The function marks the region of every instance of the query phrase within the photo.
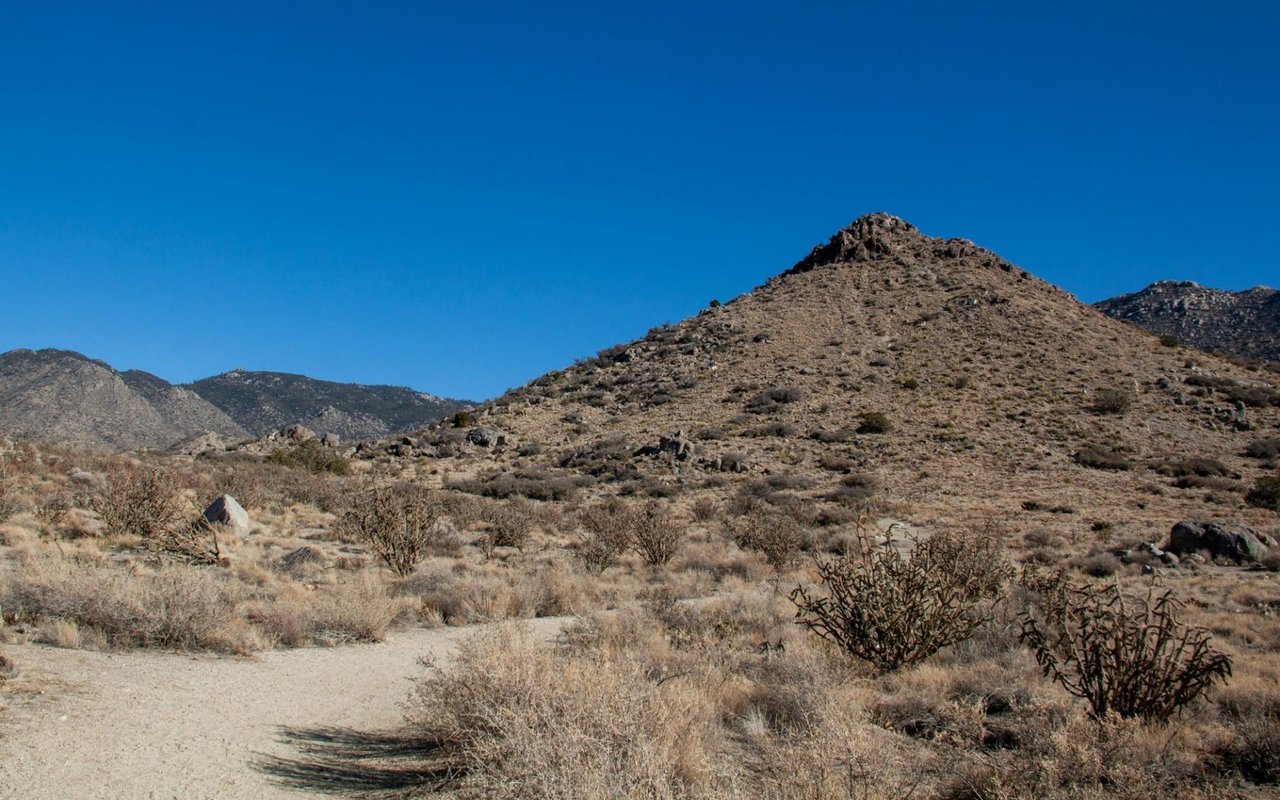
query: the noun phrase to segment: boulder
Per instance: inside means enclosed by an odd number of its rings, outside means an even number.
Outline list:
[[[323,434],[320,440],[321,444],[327,447],[336,448],[340,446],[341,440],[339,435],[331,432]]]
[[[474,428],[467,434],[466,441],[476,446],[484,448],[505,446],[506,442],[506,436],[497,431],[487,428]]]
[[[248,534],[250,523],[249,516],[245,510],[232,496],[224,494],[212,502],[204,512],[204,519],[210,523],[224,525],[238,535]]]
[[[1238,563],[1259,561],[1267,553],[1269,539],[1243,524],[1232,522],[1184,521],[1175,525],[1171,530],[1169,543],[1165,549],[1177,555],[1184,556],[1202,551],[1210,554],[1213,559],[1221,558]]]
[[[316,439],[316,435],[313,431],[299,423],[293,423],[282,429],[281,433],[284,438],[300,443]]]
[[[686,437],[684,431],[680,430],[674,435],[661,437],[658,448],[659,452],[667,454],[676,460],[682,461],[687,460],[693,456],[695,451],[695,443]]]

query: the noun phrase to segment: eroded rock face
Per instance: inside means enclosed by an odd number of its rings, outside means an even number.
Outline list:
[[[210,523],[223,525],[238,535],[243,535],[248,533],[250,525],[250,520],[246,511],[232,496],[224,494],[216,499],[206,509],[204,513],[204,519]]]
[[[1274,544],[1270,538],[1243,524],[1231,522],[1183,521],[1173,527],[1170,534],[1170,541],[1165,549],[1180,556],[1207,551],[1213,559],[1223,559],[1238,563],[1257,563]]]

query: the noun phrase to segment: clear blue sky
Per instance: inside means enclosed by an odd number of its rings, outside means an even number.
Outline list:
[[[1191,279],[1226,288],[1280,283],[1280,14],[1275,3],[901,2],[423,2],[408,3],[172,3],[5,3],[0,23],[0,348],[61,346],[180,382],[238,367],[298,372],[329,379],[399,384],[454,397],[483,398],[756,286],[862,213],[887,209],[935,235],[968,237],[1089,301],[1137,289],[1158,278]]]

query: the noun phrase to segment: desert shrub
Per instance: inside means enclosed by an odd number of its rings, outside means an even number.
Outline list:
[[[800,389],[792,387],[776,387],[758,393],[749,399],[744,408],[751,413],[763,414],[775,411],[781,405],[799,402],[804,395]]]
[[[810,439],[823,443],[845,443],[851,440],[855,432],[854,430],[847,428],[841,428],[836,430],[822,429],[815,429],[810,431],[808,435]]]
[[[100,487],[86,498],[85,503],[102,518],[107,534],[114,536],[136,535],[146,540],[160,537],[169,530],[183,524],[183,511],[174,476],[163,470],[127,469],[108,474]]]
[[[476,518],[484,527],[483,541],[486,552],[491,553],[494,547],[507,547],[522,548],[526,542],[533,526],[532,503],[522,498],[518,498],[510,501],[485,503],[477,509]]]
[[[1117,471],[1127,471],[1133,466],[1126,457],[1117,452],[1093,446],[1086,446],[1075,453],[1072,458],[1076,463],[1087,468]]]
[[[38,495],[33,508],[33,513],[40,522],[45,531],[56,535],[63,519],[72,506],[71,498],[67,493],[60,491],[53,491]]]
[[[381,641],[401,609],[389,593],[385,584],[374,575],[362,572],[353,580],[323,588],[313,593],[305,607],[304,614],[306,630],[311,640],[326,644]]]
[[[707,522],[716,518],[720,512],[719,504],[711,497],[701,497],[694,501],[690,508],[690,514],[692,519],[697,522]]]
[[[1181,477],[1189,476],[1210,477],[1226,476],[1231,474],[1230,469],[1219,460],[1205,457],[1195,457],[1181,461],[1161,463],[1155,466],[1155,471],[1163,475]]]
[[[824,453],[819,459],[818,465],[822,469],[834,472],[848,472],[853,470],[856,466],[856,462],[852,459],[846,456]]]
[[[927,539],[911,539],[911,555],[905,556],[890,534],[880,538],[860,532],[856,553],[817,563],[823,594],[799,585],[790,596],[797,607],[797,622],[851,654],[870,662],[882,671],[892,671],[928,657],[942,648],[966,640],[989,616],[989,601],[995,600],[1010,572],[1002,541],[988,530],[965,536],[953,533],[940,533]]]
[[[602,503],[586,507],[578,511],[579,530],[575,547],[575,554],[591,573],[599,574],[614,564],[629,545],[629,506],[617,498],[610,498]]]
[[[656,502],[648,502],[644,507],[628,514],[628,539],[630,547],[636,552],[650,565],[659,566],[668,563],[677,551],[685,533],[666,505]]]
[[[1270,438],[1252,441],[1245,450],[1245,455],[1249,457],[1264,460],[1274,459],[1280,456],[1280,438]]]
[[[294,469],[300,469],[314,474],[329,473],[339,475],[346,475],[350,473],[350,461],[332,448],[326,446],[315,440],[309,440],[293,446],[282,448],[267,455],[265,461]]]
[[[1240,698],[1229,697],[1226,702],[1218,701],[1226,719],[1230,722],[1231,735],[1214,747],[1214,759],[1218,768],[1237,773],[1254,784],[1280,784],[1280,706],[1274,697],[1253,695]]]
[[[109,647],[154,647],[187,650],[205,649],[240,652],[249,649],[242,631],[236,629],[238,592],[222,578],[222,573],[174,564],[152,573],[131,574],[120,570],[86,566],[62,559],[35,558],[28,561],[0,588],[0,602],[6,614],[30,621],[68,621]]]
[[[469,796],[514,800],[521,797],[554,800],[596,800],[643,797],[658,800],[708,796],[710,743],[704,740],[715,723],[710,703],[682,692],[677,684],[655,684],[635,663],[565,657],[527,635],[503,629],[464,641],[448,670],[434,672],[418,689],[414,720],[423,737],[438,742],[449,787]]]
[[[881,412],[870,412],[859,415],[860,423],[857,429],[857,433],[864,434],[879,434],[888,432],[892,430],[892,425],[887,416]]]
[[[878,488],[878,482],[874,477],[861,473],[855,473],[844,476],[840,481],[839,486],[823,497],[830,502],[837,503],[847,506],[857,506],[864,503],[874,495]]]
[[[786,438],[796,435],[797,429],[793,425],[779,421],[774,421],[756,428],[747,431],[742,435],[753,438],[768,438],[772,437],[781,438]]]
[[[1207,631],[1186,626],[1179,619],[1182,606],[1171,592],[1150,587],[1144,596],[1126,596],[1117,583],[1075,584],[1061,573],[1024,572],[1023,585],[1037,599],[1022,616],[1021,638],[1032,650],[1045,675],[1064,687],[1068,692],[1087,701],[1096,717],[1102,718],[1113,711],[1122,716],[1165,721],[1216,682],[1224,681],[1231,675],[1232,659],[1211,647]]]
[[[518,496],[544,501],[557,501],[570,499],[580,485],[591,482],[589,478],[574,479],[564,475],[558,475],[542,472],[519,472],[514,474],[502,473],[485,480],[460,480],[448,482],[446,488],[471,494],[498,499],[505,499]]]
[[[792,562],[804,541],[804,533],[799,523],[791,516],[758,507],[732,520],[730,526],[735,542],[743,549],[761,553],[769,565],[776,570],[781,570]]]
[[[363,542],[398,576],[407,576],[429,552],[445,540],[450,532],[445,519],[445,506],[437,494],[416,485],[402,483],[369,489],[360,494],[338,520],[338,531],[341,536]]]
[[[1166,334],[1159,336],[1159,341],[1162,346],[1171,348],[1175,348],[1179,346],[1179,341],[1176,336],[1169,334]]]
[[[1121,569],[1121,563],[1115,555],[1109,552],[1100,552],[1084,557],[1072,559],[1070,564],[1078,569],[1083,573],[1091,577],[1100,578],[1112,576]]]
[[[1274,511],[1280,512],[1280,475],[1259,478],[1252,489],[1245,495],[1245,500],[1249,505]]]
[[[1112,388],[1107,388],[1097,391],[1092,409],[1097,414],[1120,415],[1126,413],[1131,409],[1133,402],[1133,396],[1131,392]]]

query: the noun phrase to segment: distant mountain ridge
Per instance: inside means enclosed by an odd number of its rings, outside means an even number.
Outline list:
[[[1172,335],[1181,343],[1208,351],[1280,362],[1280,290],[1262,286],[1243,291],[1218,290],[1189,281],[1158,281],[1140,291],[1098,302],[1095,306],[1112,318],[1132,323],[1162,335]]]
[[[185,386],[224,412],[238,424],[258,436],[293,422],[301,422],[320,433],[335,433],[346,439],[368,439],[417,429],[426,423],[455,413],[472,405],[464,401],[443,398],[404,387],[339,383],[315,379],[296,374],[235,369]]]
[[[53,349],[32,350],[20,349],[0,354],[0,434],[12,438],[121,450],[144,448],[162,449],[198,433],[210,431],[232,438],[247,438],[250,434],[219,409],[186,388],[173,386],[157,376],[136,370],[121,373],[102,361],[91,359],[77,352]]]
[[[234,371],[185,385],[175,385],[142,370],[119,371],[108,364],[74,351],[51,349],[18,349],[0,354],[0,436],[112,450],[165,449],[210,431],[233,440],[254,438],[293,422],[301,422],[319,433],[335,433],[346,439],[372,438],[412,430],[469,406],[464,402],[442,398],[401,387],[342,384],[283,373]]]

